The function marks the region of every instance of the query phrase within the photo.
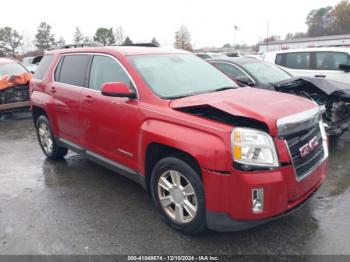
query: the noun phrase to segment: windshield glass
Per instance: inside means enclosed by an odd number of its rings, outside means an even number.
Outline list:
[[[258,82],[262,83],[263,84],[269,84],[274,83],[288,79],[292,78],[289,74],[278,67],[272,64],[263,62],[253,62],[251,63],[247,63],[242,65],[245,70],[258,80]]]
[[[18,63],[7,63],[5,64],[0,64],[0,77],[4,76],[5,75],[19,75],[23,73],[27,72],[25,68],[21,65]]]
[[[187,96],[197,94],[211,92],[221,88],[238,87],[236,83],[216,68],[195,55],[185,54],[162,54],[160,55],[147,55],[133,56],[129,57],[130,62],[134,65],[143,78],[155,93],[162,98],[174,98]]]

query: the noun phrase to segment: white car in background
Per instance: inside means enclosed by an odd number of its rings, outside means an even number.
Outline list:
[[[272,52],[264,53],[264,60],[276,64],[280,66],[294,76],[304,76],[325,78],[344,82],[350,84],[350,48],[328,47],[330,48],[318,48],[296,49]]]

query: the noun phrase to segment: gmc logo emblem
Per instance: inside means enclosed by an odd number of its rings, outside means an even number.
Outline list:
[[[299,149],[300,155],[303,159],[304,158],[311,154],[311,152],[315,150],[319,144],[319,142],[317,136],[316,136],[313,138],[306,144]]]

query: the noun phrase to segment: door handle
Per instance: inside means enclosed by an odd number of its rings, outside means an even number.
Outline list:
[[[50,91],[52,94],[56,93],[56,88],[55,87],[51,87],[50,90]]]
[[[316,75],[313,77],[326,78],[326,75]]]
[[[83,100],[87,102],[93,102],[94,100],[92,96],[88,95],[84,97]]]

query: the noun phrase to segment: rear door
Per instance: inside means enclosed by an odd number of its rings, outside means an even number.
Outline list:
[[[281,66],[288,72],[292,75],[296,77],[301,76],[305,76],[314,77],[317,73],[312,70],[311,66],[312,62],[311,61],[311,56],[312,58],[311,52],[293,52],[289,53],[285,53],[279,54],[276,57],[275,63]]]
[[[59,137],[82,146],[84,133],[82,121],[80,117],[81,101],[81,96],[82,88],[86,87],[87,83],[87,73],[88,66],[91,56],[84,54],[68,54],[62,56],[54,72],[54,82],[50,85],[49,90],[54,98],[54,105],[59,133]]]

